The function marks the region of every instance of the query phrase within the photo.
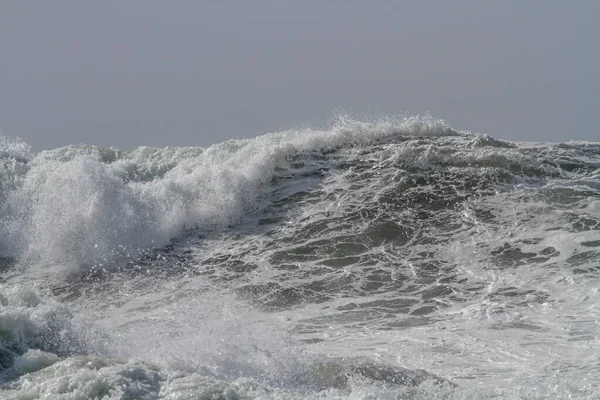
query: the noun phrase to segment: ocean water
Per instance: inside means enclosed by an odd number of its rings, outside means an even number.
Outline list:
[[[600,398],[600,143],[511,143],[485,135],[460,132],[429,116],[367,122],[341,118],[327,130],[291,130],[247,140],[232,140],[205,148],[139,148],[127,151],[78,145],[33,154],[26,143],[11,137],[0,137],[0,399],[475,399]]]

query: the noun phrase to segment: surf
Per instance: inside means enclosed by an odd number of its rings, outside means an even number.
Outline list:
[[[3,272],[0,287],[0,390],[7,396],[57,396],[62,393],[92,398],[192,398],[199,396],[230,398],[450,398],[595,396],[593,369],[595,361],[597,262],[600,253],[597,233],[600,226],[599,144],[587,142],[551,143],[520,143],[454,130],[445,122],[425,116],[366,122],[343,118],[324,130],[290,130],[244,140],[234,140],[206,147],[111,149],[77,145],[33,154],[24,143],[12,138],[1,139],[0,237]]]

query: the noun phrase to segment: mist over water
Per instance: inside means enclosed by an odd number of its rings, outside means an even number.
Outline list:
[[[598,372],[600,221],[600,144],[587,142],[549,143],[515,143],[455,130],[430,116],[364,122],[342,117],[328,129],[284,131],[246,140],[233,140],[205,148],[139,148],[131,151],[83,146],[70,146],[34,154],[25,143],[13,138],[0,137],[0,393],[7,398],[115,399],[376,398],[593,398],[600,395]]]

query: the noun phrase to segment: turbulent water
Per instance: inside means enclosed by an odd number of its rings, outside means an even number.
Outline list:
[[[205,148],[140,148],[130,151],[76,145],[34,154],[24,142],[0,136],[0,399],[358,399],[599,398],[600,378],[600,143],[514,143],[451,129],[446,123],[427,116],[366,123],[342,118],[328,130],[283,131],[249,140],[233,140]]]

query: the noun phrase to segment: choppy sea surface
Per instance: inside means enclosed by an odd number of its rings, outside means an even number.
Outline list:
[[[20,139],[0,136],[0,399],[475,399],[600,398],[600,142],[512,143],[481,134],[455,131],[444,122],[427,116],[400,119],[365,122],[342,118],[326,130],[290,130],[247,140],[232,140],[205,148],[139,148],[131,151],[83,146],[70,146],[34,154]]]

